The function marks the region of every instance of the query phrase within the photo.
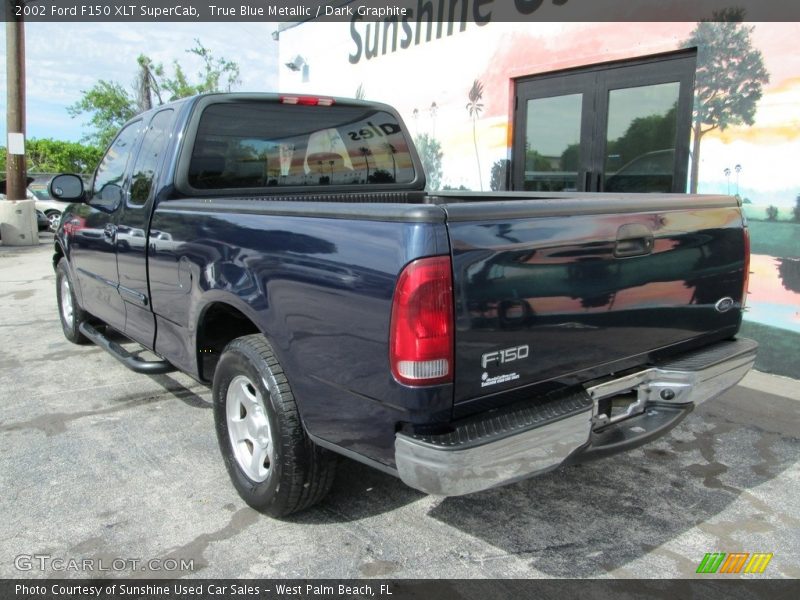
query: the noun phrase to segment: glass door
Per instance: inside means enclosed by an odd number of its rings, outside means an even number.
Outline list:
[[[660,56],[595,66],[577,71],[549,74],[517,81],[514,132],[512,185],[514,190],[546,192],[567,191],[647,192],[685,192],[688,169],[689,141],[695,62],[695,52],[690,50]]]

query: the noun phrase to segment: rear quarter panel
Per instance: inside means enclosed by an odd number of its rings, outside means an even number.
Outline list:
[[[168,201],[155,210],[150,228],[169,233],[166,240],[151,239],[149,270],[153,309],[158,316],[157,351],[186,371],[198,373],[197,323],[206,307],[215,302],[229,303],[247,315],[270,341],[292,386],[307,430],[318,437],[386,463],[392,463],[395,422],[429,418],[438,411],[447,419],[452,407],[452,389],[450,385],[414,390],[394,382],[388,364],[388,340],[392,297],[396,279],[403,266],[418,257],[450,253],[444,223],[405,223],[297,216],[171,210]]]

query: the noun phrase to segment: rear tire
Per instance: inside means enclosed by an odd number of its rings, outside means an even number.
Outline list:
[[[331,488],[335,476],[336,456],[314,444],[305,433],[292,391],[271,347],[263,335],[255,334],[237,338],[225,347],[214,374],[213,391],[215,423],[219,446],[232,483],[244,501],[253,508],[274,517],[282,517],[308,508],[322,500]]]
[[[89,340],[79,330],[80,325],[89,318],[88,314],[80,308],[76,298],[66,259],[60,258],[56,270],[56,283],[57,299],[60,321],[65,337],[71,342],[77,344],[88,344]]]

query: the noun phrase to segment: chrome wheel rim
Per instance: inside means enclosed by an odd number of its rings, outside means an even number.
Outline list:
[[[269,477],[273,460],[274,446],[269,421],[267,416],[263,398],[260,392],[247,376],[239,375],[232,380],[226,393],[226,417],[229,436],[233,454],[239,466],[247,477],[256,482],[263,482]]]
[[[50,213],[47,217],[49,223],[49,227],[51,231],[55,232],[57,229],[61,218],[61,214],[57,213]]]
[[[74,313],[70,285],[68,279],[64,276],[61,280],[60,290],[61,310],[62,317],[68,326],[72,326],[73,316]]]

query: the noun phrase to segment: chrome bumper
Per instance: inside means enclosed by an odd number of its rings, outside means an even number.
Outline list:
[[[551,470],[563,464],[581,462],[634,448],[663,435],[674,427],[696,406],[719,395],[737,383],[755,363],[757,343],[739,337],[623,377],[603,382],[567,396],[543,398],[532,406],[512,407],[461,423],[450,433],[438,435],[409,435],[398,432],[395,442],[395,459],[399,476],[409,486],[430,494],[449,496],[463,495],[507,484]],[[625,413],[610,418],[598,411],[601,401],[632,392],[637,394]]]

